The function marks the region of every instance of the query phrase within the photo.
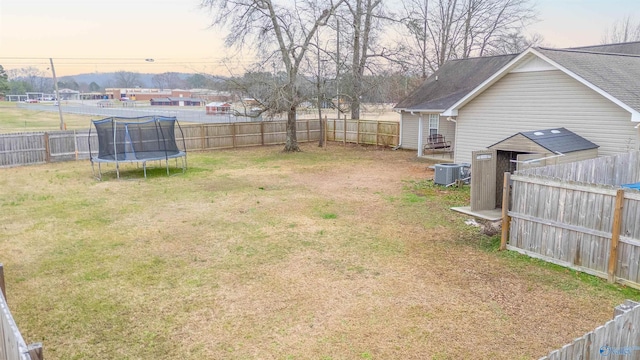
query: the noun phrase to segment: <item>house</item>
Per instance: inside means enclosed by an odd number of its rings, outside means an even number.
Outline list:
[[[455,122],[440,114],[443,112],[517,56],[517,54],[497,56],[473,58],[448,61],[433,74],[420,86],[393,108],[401,113],[400,132],[400,144],[402,148],[418,150],[418,156],[423,156],[423,148],[429,135],[436,134],[443,134],[446,140],[454,141],[455,133]]]
[[[481,66],[498,60],[478,58],[451,62],[450,67],[444,66],[430,77],[423,86],[395,107],[401,112],[401,145],[419,149],[421,138],[438,119],[438,132],[445,133],[447,140],[451,140],[454,148],[453,161],[460,163],[471,163],[472,151],[488,148],[494,144],[519,132],[563,127],[599,145],[599,155],[611,155],[640,148],[640,138],[636,123],[640,123],[640,58],[640,42],[565,49],[531,48],[518,55],[508,55],[501,58],[504,62],[495,68]],[[434,84],[445,79],[454,81],[461,78],[455,73],[466,74],[482,73],[473,81],[464,81],[457,87],[450,85],[441,92],[433,90]],[[454,98],[433,109],[425,107],[439,99]],[[432,90],[438,97],[423,96]]]
[[[228,114],[231,110],[231,104],[226,102],[213,102],[206,104],[206,113],[207,115]]]
[[[636,79],[640,78],[640,56],[620,53],[601,53],[593,50],[530,48],[515,58],[493,75],[442,113],[442,115],[456,119],[455,162],[470,162],[472,151],[484,148],[516,132],[543,128],[564,127],[599,145],[599,155],[611,155],[638,149],[640,144],[636,123],[640,122],[640,84]]]

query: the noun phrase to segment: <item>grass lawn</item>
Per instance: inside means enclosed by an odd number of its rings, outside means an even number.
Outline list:
[[[25,104],[26,108],[18,108],[16,102],[0,102],[0,133],[28,132],[37,131],[48,131],[60,129],[60,122],[59,113],[55,111],[36,111],[27,109],[31,104]],[[97,119],[101,117],[97,116],[90,116],[64,113],[63,118],[68,130],[90,129],[91,124],[91,119]]]
[[[509,252],[497,252],[497,240],[463,224],[467,217],[450,211],[448,207],[468,203],[468,189],[434,187],[427,163],[416,161],[415,153],[331,144],[326,151],[307,143],[302,153],[282,154],[279,147],[263,147],[190,154],[188,173],[166,176],[163,169],[152,170],[144,181],[141,170],[130,165],[119,182],[108,168],[102,183],[93,179],[88,161],[0,169],[0,262],[4,262],[9,304],[27,342],[44,342],[45,359],[535,359],[610,320],[614,307],[627,298],[640,300],[639,292]]]

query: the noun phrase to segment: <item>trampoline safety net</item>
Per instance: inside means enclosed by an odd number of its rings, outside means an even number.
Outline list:
[[[119,162],[141,162],[146,173],[146,161],[163,160],[167,161],[167,173],[169,173],[168,162],[169,158],[183,158],[183,173],[186,168],[186,152],[179,149],[176,139],[176,124],[179,129],[183,147],[185,149],[184,137],[176,117],[150,116],[145,117],[127,118],[113,117],[92,121],[96,131],[98,140],[98,155],[93,157],[94,153],[91,148],[91,144],[89,140],[89,149],[92,155],[91,159],[92,163],[115,163],[118,178],[119,176]]]

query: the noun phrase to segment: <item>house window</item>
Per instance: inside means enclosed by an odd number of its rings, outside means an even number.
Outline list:
[[[439,115],[437,114],[429,114],[429,135],[439,134],[438,133]]]

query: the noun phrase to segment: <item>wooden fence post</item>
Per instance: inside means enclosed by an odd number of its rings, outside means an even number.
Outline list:
[[[206,149],[205,132],[205,125],[203,124],[200,125],[201,137],[201,149],[204,150]]]
[[[337,120],[334,120],[333,129],[333,141],[336,141],[336,128]]]
[[[347,122],[346,115],[344,116],[343,138],[343,145],[346,146],[347,141],[346,136],[347,138]]]
[[[236,148],[236,123],[233,123],[232,126],[232,147],[235,148]]]
[[[376,124],[376,148],[379,144],[380,128],[380,121],[377,121]]]
[[[261,140],[261,145],[263,146],[265,145],[264,138],[265,138],[264,121],[262,121],[260,122]]]
[[[3,265],[4,264],[0,263],[0,290],[5,300],[5,302],[7,301],[6,292],[4,274]]]
[[[35,343],[28,345],[28,353],[31,359],[32,360],[43,360],[43,348],[42,343]]]
[[[306,122],[307,132],[307,142],[310,142],[311,141],[310,134],[310,122],[308,118]]]
[[[501,242],[499,250],[506,250],[506,245],[509,237],[510,217],[508,214],[509,209],[510,197],[510,173],[505,171],[504,176],[503,188],[502,201],[502,211]]]
[[[76,130],[73,130],[74,140],[74,144],[75,160],[77,161],[79,157],[78,150],[78,139]]]
[[[612,231],[611,242],[608,266],[608,281],[612,283],[615,282],[615,276],[617,261],[617,252],[621,229],[622,217],[622,212],[624,201],[624,189],[618,189],[616,193],[616,199],[614,213],[613,218]]]
[[[49,163],[51,159],[50,150],[49,134],[50,133],[46,132],[44,134],[45,153],[45,162],[48,163]]]

